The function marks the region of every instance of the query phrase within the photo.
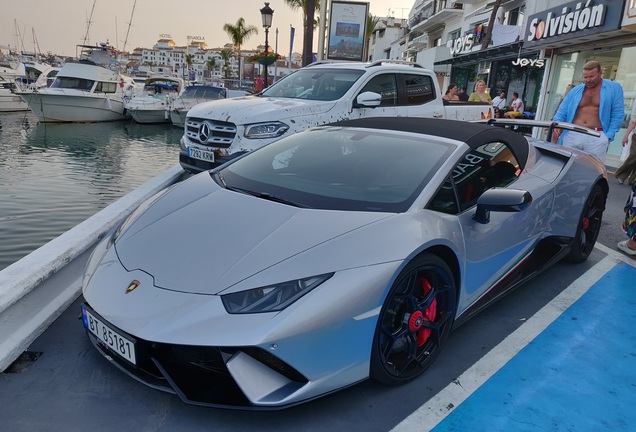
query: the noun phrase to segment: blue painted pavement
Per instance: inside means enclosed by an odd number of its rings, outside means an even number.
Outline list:
[[[431,430],[436,432],[453,431],[636,431],[636,268],[625,263],[619,263],[602,277],[578,300],[462,403]]]

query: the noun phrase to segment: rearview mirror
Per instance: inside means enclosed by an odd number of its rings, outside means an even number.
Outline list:
[[[484,224],[488,223],[490,219],[490,211],[501,212],[522,212],[532,201],[532,197],[530,193],[523,190],[500,188],[492,188],[485,191],[479,198],[477,202],[477,209],[473,219],[478,222]]]
[[[364,92],[357,96],[356,101],[355,107],[364,107],[373,108],[379,106],[381,103],[381,95],[377,93],[368,91]]]

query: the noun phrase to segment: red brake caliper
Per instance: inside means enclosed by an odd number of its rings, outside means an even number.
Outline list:
[[[431,330],[426,328],[422,328],[425,319],[431,322],[434,322],[437,310],[436,305],[436,299],[434,299],[430,305],[423,312],[418,310],[412,314],[409,320],[409,329],[413,332],[417,332],[417,342],[418,346],[422,346],[427,341],[431,334]],[[421,285],[423,293],[423,297],[426,297],[431,291],[432,287],[429,281],[423,277],[419,277],[417,282]]]
[[[589,226],[589,218],[585,217],[583,221],[583,230],[587,230]]]

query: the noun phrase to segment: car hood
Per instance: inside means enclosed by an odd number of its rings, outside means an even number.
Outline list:
[[[359,228],[391,216],[385,213],[337,211],[302,209],[223,189],[213,181],[208,173],[202,173],[187,180],[156,201],[131,224],[116,241],[115,248],[120,261],[127,270],[141,270],[153,276],[155,286],[175,291],[204,294],[218,294],[251,277],[291,258],[295,258],[311,249]]]
[[[193,117],[228,122],[238,125],[242,125],[275,120],[284,121],[291,118],[308,115],[312,116],[324,114],[334,107],[337,101],[321,101],[287,98],[279,98],[255,96],[242,97],[218,100],[202,103],[192,108],[188,113],[188,117]]]

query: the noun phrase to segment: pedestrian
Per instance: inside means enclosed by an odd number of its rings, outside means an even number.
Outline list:
[[[622,225],[623,230],[627,233],[628,239],[617,244],[618,249],[631,256],[636,256],[636,181],[631,185],[631,189],[625,208],[625,218]]]
[[[503,110],[505,106],[506,107],[507,103],[506,94],[503,90],[499,95],[492,99],[492,104],[494,109],[499,110]]]
[[[511,110],[505,113],[504,114],[504,118],[518,118],[522,116],[524,108],[524,105],[521,99],[520,100],[518,92],[513,92],[513,97],[510,106]]]
[[[473,102],[486,102],[492,105],[492,100],[490,96],[486,91],[486,83],[482,80],[478,80],[475,86],[475,90],[469,97],[468,101]]]
[[[620,184],[623,184],[627,179],[628,185],[632,182],[636,182],[636,145],[633,133],[636,126],[636,100],[635,98],[633,105],[629,124],[621,144],[624,147],[629,145],[629,152],[627,157],[619,168],[615,171],[615,176]],[[630,138],[630,134],[632,134],[630,144],[628,144]]]
[[[492,100],[494,115],[495,118],[500,118],[503,116],[503,112],[504,112],[507,105],[506,93],[503,90],[501,93]]]
[[[466,87],[462,87],[459,92],[458,95],[459,100],[462,101],[468,101],[469,97],[467,93],[466,92]]]
[[[559,144],[582,150],[595,155],[604,163],[608,146],[621,126],[624,118],[624,108],[623,89],[619,83],[603,79],[600,63],[596,61],[590,61],[584,64],[582,72],[583,83],[575,87],[567,93],[553,118],[554,121],[564,121],[593,129],[600,132],[600,137],[596,138],[584,134],[556,129],[554,132]]]
[[[458,88],[457,84],[453,83],[451,83],[448,87],[446,92],[444,96],[442,96],[443,99],[449,101],[458,101],[460,100],[457,94],[458,90]]]

